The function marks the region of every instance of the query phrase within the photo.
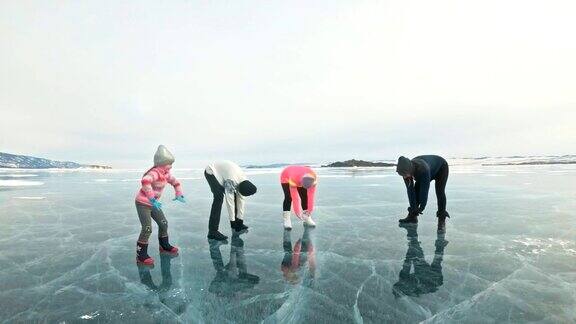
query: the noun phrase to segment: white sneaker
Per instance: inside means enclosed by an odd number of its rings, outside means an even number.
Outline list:
[[[316,223],[312,220],[311,215],[310,215],[306,213],[302,216],[304,216],[304,226],[315,227],[316,225]]]
[[[291,212],[289,211],[284,211],[283,214],[283,220],[284,228],[287,229],[292,229],[291,218]]]

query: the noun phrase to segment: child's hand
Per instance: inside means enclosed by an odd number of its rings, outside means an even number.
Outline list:
[[[155,198],[150,198],[149,200],[153,207],[158,210],[161,210],[162,206],[162,204]]]
[[[178,201],[182,203],[186,203],[186,202],[183,195],[179,195],[181,196],[177,196],[172,200],[174,201]]]

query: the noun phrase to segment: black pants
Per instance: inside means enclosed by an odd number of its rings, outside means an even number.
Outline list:
[[[282,184],[282,188],[284,193],[283,210],[284,211],[290,211],[291,209],[292,199],[290,193],[290,188],[289,184],[284,183],[286,184]],[[301,201],[301,206],[303,210],[307,210],[308,208],[308,202],[307,189],[300,187],[297,188]]]
[[[449,172],[449,167],[446,162],[440,169],[434,179],[435,181],[435,188],[437,199],[438,207],[438,211],[442,212],[446,212],[446,197],[445,190],[448,178]]]
[[[225,189],[218,181],[214,175],[209,174],[205,171],[204,175],[209,185],[214,197],[211,208],[209,223],[209,232],[218,231],[220,221],[222,205],[223,205]]]

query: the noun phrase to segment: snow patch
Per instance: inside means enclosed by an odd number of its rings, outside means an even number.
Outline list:
[[[36,181],[16,180],[0,180],[0,187],[10,187],[31,186],[39,186],[44,185],[44,182]]]

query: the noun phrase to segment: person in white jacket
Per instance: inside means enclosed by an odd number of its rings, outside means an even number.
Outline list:
[[[218,161],[207,166],[204,173],[207,181],[214,196],[210,214],[208,238],[222,241],[228,238],[218,231],[219,227],[222,205],[225,201],[232,230],[239,232],[249,228],[243,223],[245,202],[244,198],[255,194],[257,190],[256,186],[248,180],[242,169],[236,163],[229,161]]]

